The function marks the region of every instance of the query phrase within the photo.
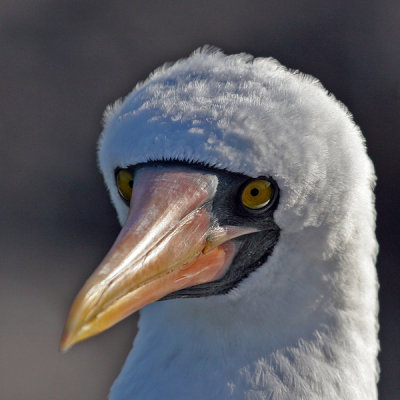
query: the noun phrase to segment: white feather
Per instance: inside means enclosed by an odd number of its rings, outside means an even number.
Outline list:
[[[285,68],[273,59],[256,59],[244,54],[226,56],[218,51],[207,48],[195,52],[188,58],[158,69],[144,82],[138,85],[125,99],[106,111],[104,131],[99,142],[99,163],[121,223],[126,219],[128,209],[118,195],[114,180],[114,168],[152,160],[173,159],[198,161],[251,176],[268,175],[274,177],[280,188],[280,201],[274,217],[281,230],[280,239],[268,261],[228,294],[196,299],[181,299],[155,303],[142,309],[135,345],[111,391],[111,400],[151,399],[377,399],[376,384],[378,378],[377,297],[375,220],[373,188],[375,179],[372,164],[367,156],[363,138],[347,109],[323,88],[316,79]]]

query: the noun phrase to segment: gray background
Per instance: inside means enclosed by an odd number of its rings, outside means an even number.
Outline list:
[[[378,237],[381,244],[378,266],[380,280],[381,364],[380,399],[400,399],[399,324],[399,186],[400,58],[400,1],[243,0],[205,1],[126,1],[0,0],[0,132],[1,193],[0,288],[0,386],[2,399],[104,399],[130,347],[136,328],[136,316],[132,317],[107,332],[76,347],[64,356],[58,352],[58,342],[69,306],[77,291],[111,244],[119,228],[96,166],[95,150],[103,110],[107,104],[130,91],[134,84],[163,62],[185,56],[198,46],[208,43],[219,46],[227,53],[246,51],[256,56],[273,56],[286,65],[318,77],[326,87],[348,106],[366,136],[369,152],[377,170]]]

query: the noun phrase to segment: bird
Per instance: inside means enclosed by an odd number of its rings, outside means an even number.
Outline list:
[[[373,164],[367,154],[365,140],[347,108],[321,85],[316,78],[285,67],[273,58],[256,58],[244,53],[229,55],[214,47],[204,46],[185,58],[158,68],[126,96],[107,108],[98,147],[99,165],[122,228],[113,246],[74,299],[59,346],[64,350],[107,329],[140,309],[138,332],[126,361],[110,392],[110,400],[202,399],[273,400],[302,399],[376,399],[379,374],[378,355],[378,284],[375,264],[378,250],[375,234],[374,186],[376,181]]]

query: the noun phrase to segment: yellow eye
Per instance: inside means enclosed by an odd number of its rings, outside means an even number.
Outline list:
[[[133,177],[129,171],[125,169],[120,169],[122,170],[119,170],[116,176],[116,181],[119,193],[123,199],[129,202],[132,196],[133,181]]]
[[[273,191],[271,184],[269,181],[262,179],[257,179],[248,183],[244,188],[241,194],[241,200],[243,205],[248,208],[255,210],[260,209],[266,206],[270,201],[272,197]]]

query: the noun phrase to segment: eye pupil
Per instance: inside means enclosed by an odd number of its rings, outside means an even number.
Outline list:
[[[259,190],[257,188],[253,188],[250,193],[253,197],[255,197],[259,194]]]
[[[132,190],[133,186],[133,180],[130,180],[128,183],[129,186]]]

